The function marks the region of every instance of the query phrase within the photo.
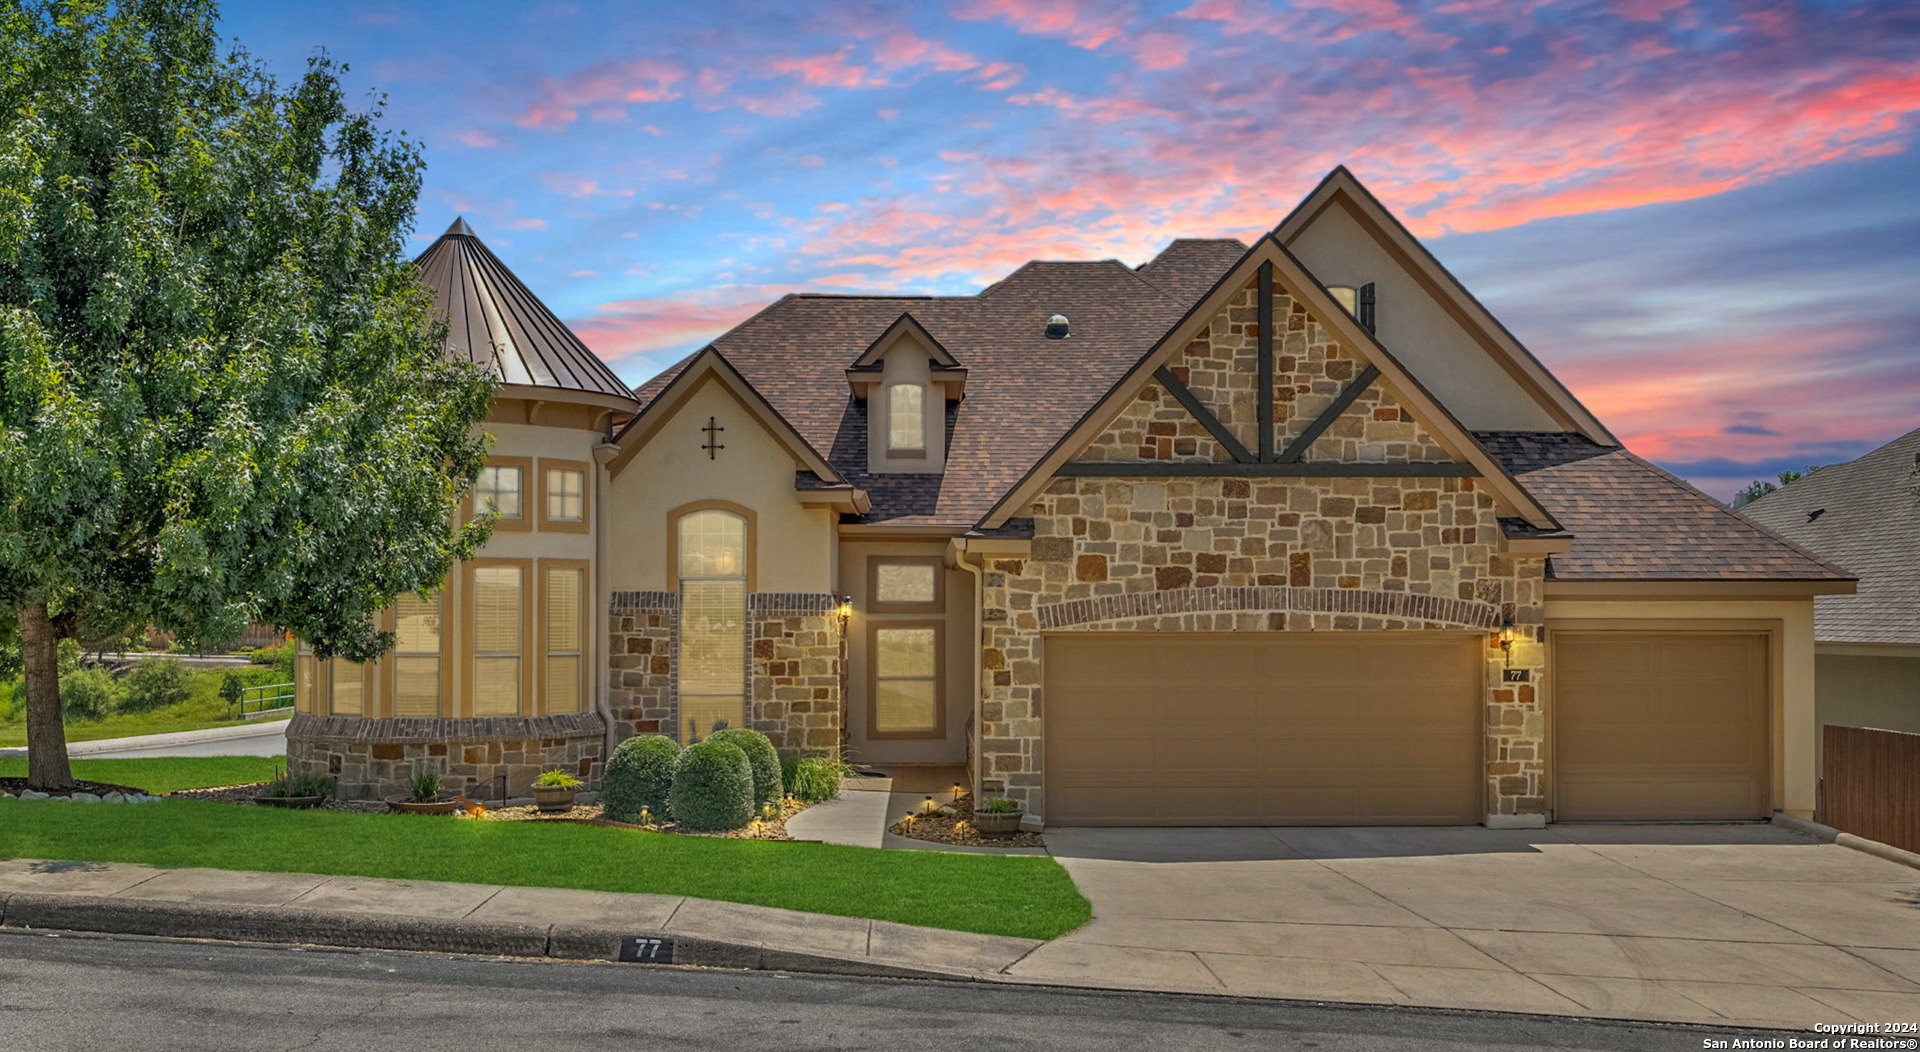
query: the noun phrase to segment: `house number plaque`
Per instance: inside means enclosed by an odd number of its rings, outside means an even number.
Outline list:
[[[629,936],[622,939],[618,960],[622,962],[669,964],[673,963],[674,949],[674,939],[668,938]]]
[[[1525,668],[1508,668],[1502,670],[1502,683],[1529,683],[1532,669]]]

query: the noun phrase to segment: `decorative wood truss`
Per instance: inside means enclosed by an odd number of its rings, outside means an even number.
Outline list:
[[[1368,365],[1282,449],[1276,451],[1273,393],[1275,378],[1274,319],[1274,266],[1264,261],[1258,268],[1258,384],[1262,395],[1258,402],[1258,450],[1250,451],[1168,366],[1161,365],[1152,375],[1233,459],[1229,462],[1070,462],[1057,469],[1059,475],[1089,477],[1477,477],[1480,473],[1469,463],[1361,463],[1303,462],[1303,457],[1313,444],[1382,374],[1376,365]]]

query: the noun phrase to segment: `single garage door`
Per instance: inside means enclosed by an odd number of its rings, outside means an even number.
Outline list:
[[[1044,706],[1047,821],[1059,825],[1268,825],[1471,824],[1483,819],[1480,706],[1484,671],[1479,634],[1342,632],[1311,634],[1055,634],[1044,639]]]
[[[1554,687],[1550,702],[1555,717],[1556,819],[1565,821],[1734,820],[1765,817],[1769,812],[1769,662],[1766,637],[1758,634],[1712,633],[1559,633],[1554,635],[1551,663]]]

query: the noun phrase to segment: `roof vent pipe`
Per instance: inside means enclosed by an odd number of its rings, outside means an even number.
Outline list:
[[[1062,339],[1068,337],[1070,330],[1069,318],[1062,314],[1053,314],[1048,319],[1045,334],[1048,339]]]

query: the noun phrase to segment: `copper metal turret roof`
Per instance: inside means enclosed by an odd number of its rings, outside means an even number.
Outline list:
[[[461,354],[490,369],[506,384],[553,388],[607,395],[631,401],[628,387],[485,246],[461,217],[415,261],[421,283],[434,293],[437,309],[449,318],[448,346],[450,353]]]

